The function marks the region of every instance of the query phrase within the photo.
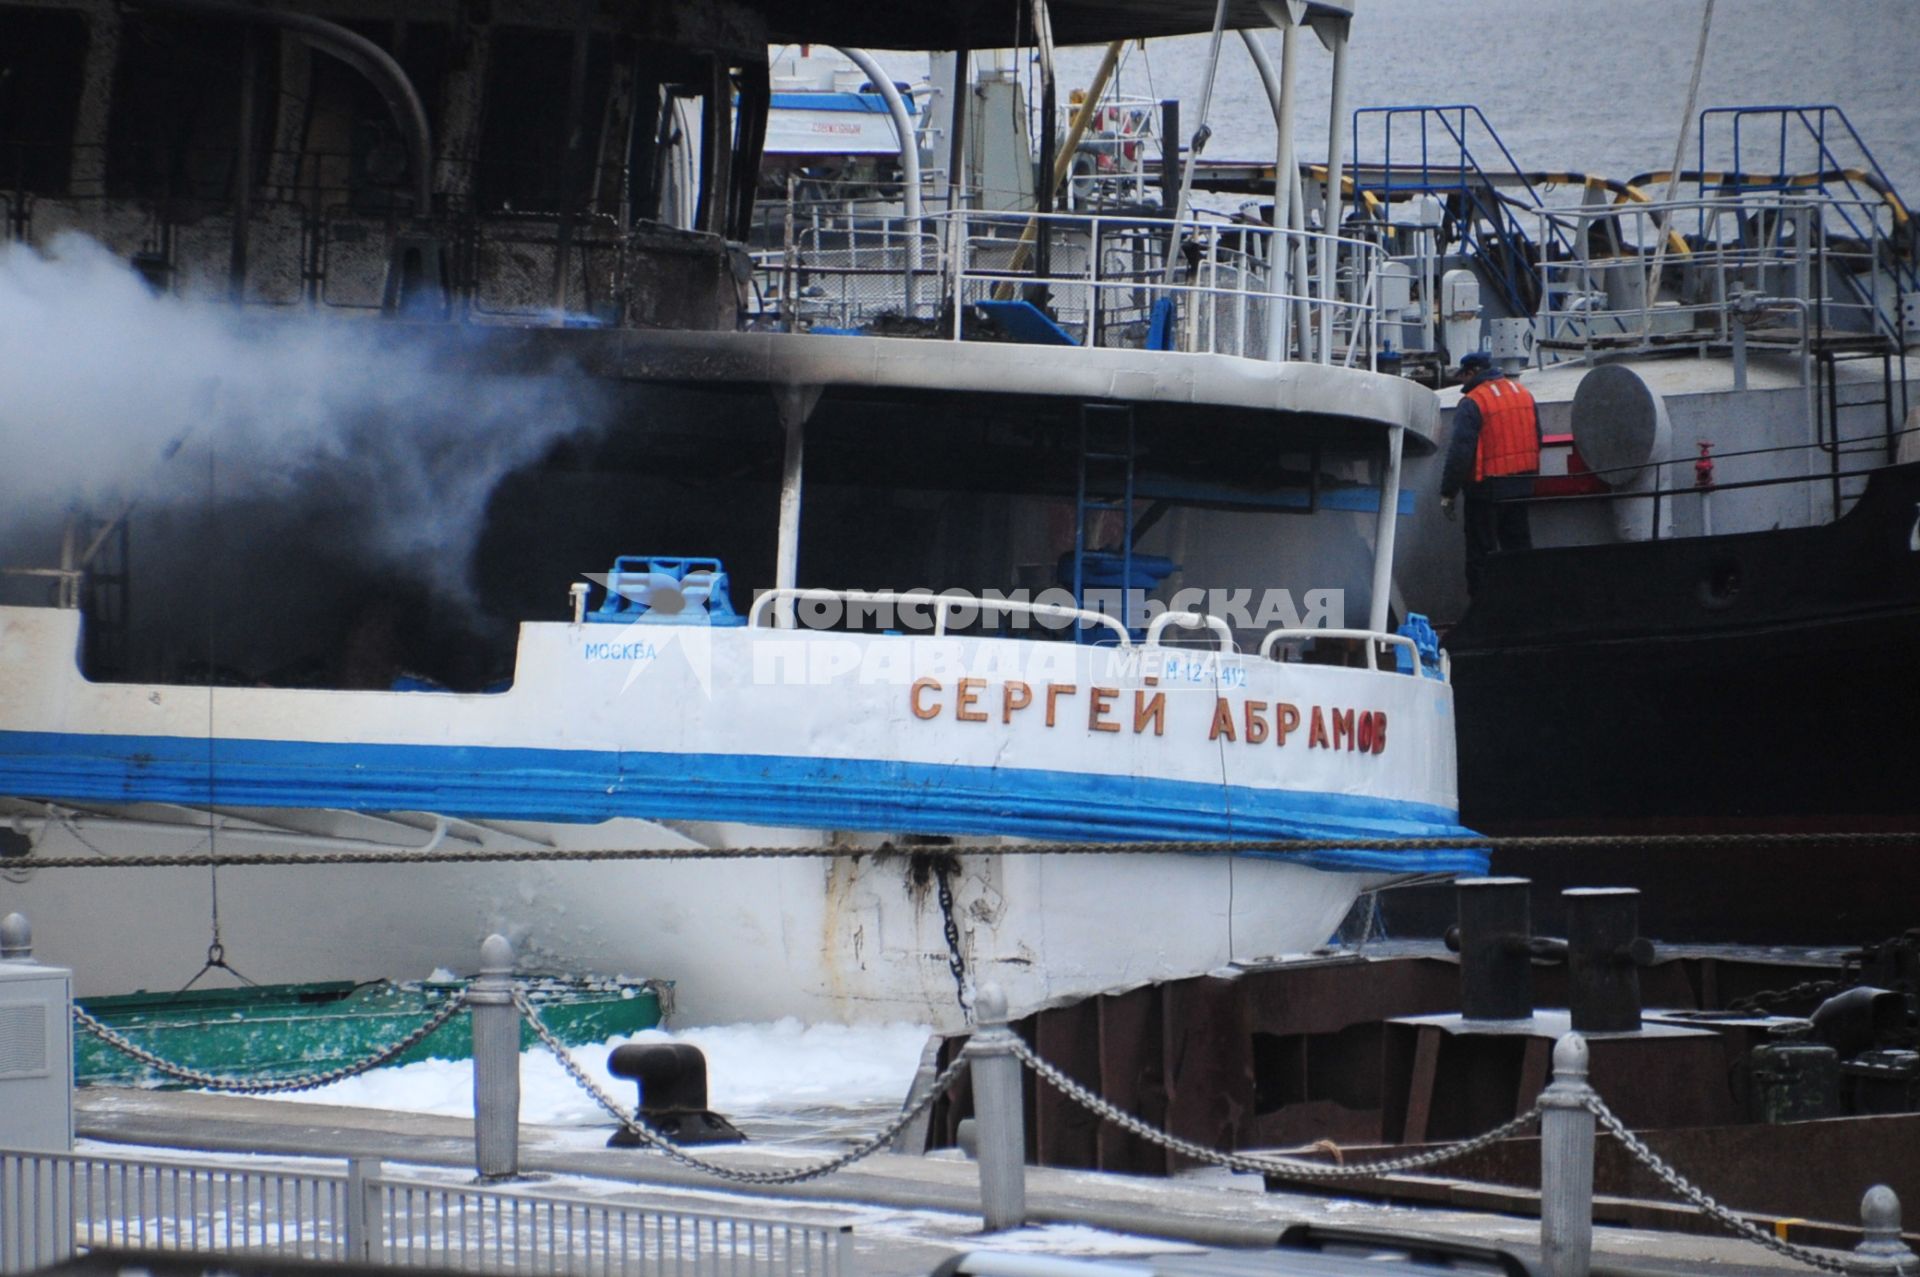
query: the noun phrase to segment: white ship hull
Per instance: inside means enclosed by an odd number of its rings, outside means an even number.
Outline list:
[[[424,975],[435,966],[467,967],[488,931],[512,935],[528,963],[672,979],[689,1023],[774,1017],[959,1023],[955,955],[966,987],[997,980],[1018,1008],[1318,946],[1362,890],[1410,873],[1478,868],[1475,852],[1331,851],[1286,857],[1210,853],[964,856],[948,872],[957,946],[948,945],[933,846],[877,851],[889,837],[945,834],[961,842],[1414,836],[1455,833],[1451,689],[1435,678],[1158,647],[635,625],[524,625],[514,687],[495,695],[89,684],[74,667],[79,615],[57,609],[0,609],[0,772],[5,812],[31,845],[0,881],[0,907],[29,913],[46,956],[73,966],[83,991],[169,987],[194,974],[208,941],[213,878],[208,868],[31,868],[45,858],[415,848],[418,862],[220,868],[220,933],[229,962],[255,980]],[[677,848],[704,858],[560,864],[540,857],[551,848]],[[767,859],[727,851],[764,845],[867,849],[860,856]],[[456,858],[474,850],[519,850],[527,860],[482,865]]]

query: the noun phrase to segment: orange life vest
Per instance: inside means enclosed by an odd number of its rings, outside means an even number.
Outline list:
[[[1465,396],[1475,403],[1482,419],[1475,461],[1474,482],[1505,475],[1537,473],[1539,469],[1540,443],[1537,412],[1532,395],[1517,383],[1502,376],[1483,381]]]

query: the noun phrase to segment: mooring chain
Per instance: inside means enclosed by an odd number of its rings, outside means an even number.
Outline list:
[[[329,1070],[282,1079],[262,1080],[224,1077],[181,1066],[148,1051],[74,1004],[73,1019],[83,1031],[168,1077],[207,1089],[244,1094],[275,1094],[311,1090],[359,1075],[387,1064],[440,1029],[468,1005],[465,992],[452,995],[439,1010],[403,1038],[364,1059]]]
[[[1405,851],[1490,850],[1578,851],[1846,846],[1911,848],[1920,841],[1920,832],[1845,831],[1832,833],[1777,833],[1638,835],[1453,836],[1405,838],[1270,839],[956,844],[942,849],[953,856],[1090,855],[1187,855],[1204,852],[1251,854],[1307,854],[1346,851],[1400,852]],[[10,857],[7,869],[161,868],[314,866],[437,863],[579,863],[662,860],[823,859],[873,856],[871,848],[803,846],[755,846],[739,848],[600,848],[444,849],[427,852],[406,848],[307,853],[239,852],[69,857]]]
[[[1539,1104],[1497,1127],[1466,1141],[1382,1161],[1354,1164],[1329,1165],[1292,1159],[1219,1152],[1158,1129],[1117,1107],[1058,1070],[1016,1037],[1011,1044],[1012,1053],[1056,1090],[1098,1116],[1139,1137],[1175,1153],[1236,1171],[1301,1179],[1328,1180],[1373,1178],[1437,1165],[1478,1152],[1531,1126],[1541,1113]]]
[[[1608,1107],[1598,1094],[1591,1094],[1586,1104],[1602,1128],[1619,1140],[1624,1148],[1650,1171],[1677,1197],[1685,1201],[1735,1234],[1802,1264],[1825,1271],[1844,1274],[1851,1270],[1838,1258],[1784,1241],[1715,1200],[1663,1160],[1633,1133]]]
[[[948,966],[955,985],[956,1001],[964,1019],[971,1023],[973,1016],[967,993],[965,960],[954,910],[954,899],[950,883],[951,865],[945,858],[935,860],[934,871],[937,884],[937,899],[942,914],[944,939],[948,950]]]
[[[1840,980],[1827,979],[1806,981],[1781,989],[1763,991],[1731,1000],[1726,1005],[1726,1010],[1733,1012],[1762,1012],[1775,1007],[1815,998],[1824,999],[1847,986]]]
[[[869,1139],[824,1162],[790,1170],[745,1170],[701,1159],[638,1120],[583,1071],[564,1044],[544,1024],[529,1001],[516,988],[513,1000],[537,1037],[579,1087],[626,1130],[645,1144],[686,1167],[731,1182],[754,1185],[785,1185],[802,1183],[834,1173],[889,1146],[900,1132],[918,1118],[965,1072],[969,1060],[963,1052],[938,1075],[928,1090],[884,1128]]]

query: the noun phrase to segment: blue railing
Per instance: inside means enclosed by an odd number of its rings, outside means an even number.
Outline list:
[[[1475,156],[1475,142],[1505,165],[1499,179],[1522,195],[1524,207],[1541,207],[1541,197],[1492,125],[1477,107],[1463,104],[1359,108],[1353,115],[1356,171],[1377,162],[1382,173],[1372,192],[1389,205],[1396,194],[1446,194],[1461,199],[1460,233],[1466,249],[1484,263],[1487,275],[1514,316],[1531,315],[1538,307],[1538,280],[1526,254],[1533,241],[1509,200],[1500,195],[1496,183]],[[1363,151],[1363,129],[1371,117],[1379,117],[1380,151],[1376,162]],[[1396,123],[1409,119],[1414,138],[1401,137],[1396,168]],[[1558,225],[1549,229],[1556,248],[1571,251]],[[1483,223],[1493,229],[1484,238],[1477,228]]]
[[[1709,147],[1719,125],[1724,125],[1729,136],[1728,169],[1718,174],[1717,188],[1732,195],[1748,191],[1800,190],[1838,198],[1830,208],[1852,237],[1870,242],[1888,238],[1860,210],[1878,199],[1889,206],[1896,237],[1905,236],[1906,260],[1890,253],[1887,264],[1904,291],[1920,290],[1920,279],[1911,251],[1915,248],[1908,209],[1879,162],[1841,108],[1831,104],[1787,104],[1703,109],[1698,121],[1697,160],[1703,186],[1710,175]]]

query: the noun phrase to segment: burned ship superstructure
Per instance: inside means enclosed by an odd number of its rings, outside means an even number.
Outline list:
[[[213,950],[256,979],[418,972],[498,930],[539,961],[676,978],[689,1015],[955,1019],[976,980],[998,980],[1021,1005],[1320,944],[1361,890],[1485,865],[1477,850],[1395,850],[1406,836],[1465,837],[1454,816],[1450,691],[1439,654],[1390,617],[1402,459],[1431,449],[1438,403],[1426,388],[1376,370],[1375,246],[1285,217],[1269,225],[1197,213],[1178,189],[1161,209],[1055,202],[1088,115],[1008,157],[965,140],[1019,87],[967,55],[1027,23],[1037,48],[1266,22],[1258,5],[995,4],[926,17],[836,4],[394,5],[295,12],[168,0],[151,6],[8,6],[0,17],[45,54],[10,149],[12,236],[56,256],[75,229],[150,281],[161,327],[220,308],[245,365],[322,331],[368,333],[300,401],[239,400],[256,425],[328,405],[332,383],[431,371],[422,389],[363,388],[350,421],[295,458],[237,450],[223,433],[247,380],[234,370],[154,453],[171,490],[73,520],[55,561],[10,578],[0,620],[0,798],[8,898],[103,989],[191,971],[207,938],[212,869],[116,865],[129,853],[361,850],[406,862],[378,872],[339,863],[221,874]],[[930,181],[824,237],[749,251],[773,40],[958,49],[917,147]],[[1182,855],[951,854],[954,841],[1196,840]],[[397,508],[410,517],[473,513],[471,537],[403,520],[398,553],[365,556],[366,525]],[[1322,33],[1343,83],[1348,9],[1275,10]],[[684,859],[562,863],[568,851],[688,852]],[[1251,856],[1231,844],[1264,836],[1335,843]],[[821,853],[779,860],[725,853],[773,844]],[[980,165],[1033,177],[1013,200]]]

